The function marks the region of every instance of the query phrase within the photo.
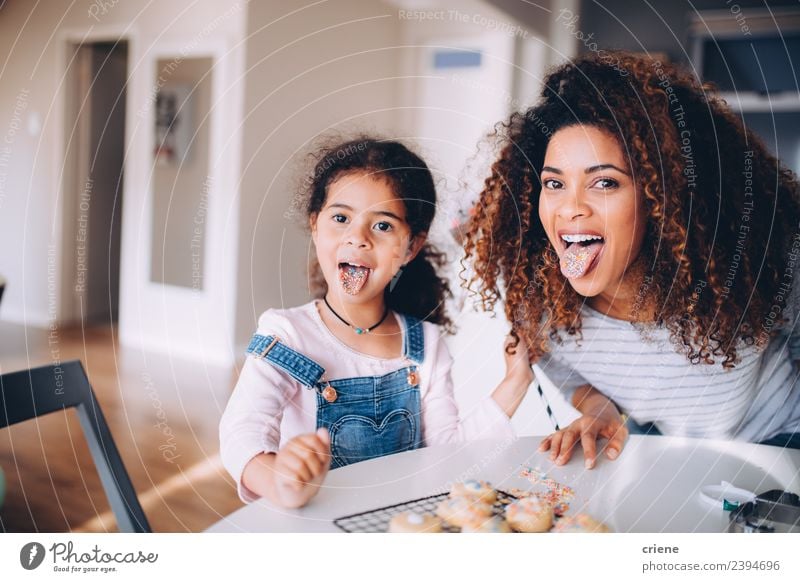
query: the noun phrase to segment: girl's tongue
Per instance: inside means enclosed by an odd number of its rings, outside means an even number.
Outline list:
[[[339,266],[339,279],[343,289],[348,295],[357,295],[366,283],[369,276],[370,268],[357,266],[342,262]]]
[[[585,275],[603,246],[603,241],[593,241],[587,245],[577,242],[569,245],[561,258],[560,266],[562,274],[568,278],[579,278]]]

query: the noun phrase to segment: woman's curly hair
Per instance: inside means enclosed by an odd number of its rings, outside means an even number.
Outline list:
[[[302,195],[306,219],[322,211],[331,184],[347,174],[367,173],[386,182],[403,202],[406,210],[406,221],[410,228],[412,237],[429,232],[436,209],[436,189],[430,169],[421,158],[400,142],[367,136],[361,136],[354,139],[322,145],[312,156],[315,162],[313,173],[305,179]],[[385,291],[385,298],[389,309],[443,326],[447,332],[453,330],[452,323],[445,310],[446,301],[451,295],[448,281],[437,273],[446,264],[446,257],[427,241],[413,260],[404,267],[402,273]],[[315,259],[308,270],[312,293],[317,299],[327,294],[327,284]]]
[[[646,267],[639,293],[656,309],[654,325],[666,327],[674,344],[694,363],[714,363],[717,356],[728,369],[738,363],[737,348],[742,344],[762,347],[776,332],[792,274],[788,264],[794,240],[799,241],[800,207],[796,177],[785,169],[713,89],[675,66],[628,53],[609,52],[581,57],[552,71],[545,80],[540,103],[498,125],[493,135],[500,152],[484,185],[465,239],[466,260],[473,260],[474,275],[466,284],[478,292],[483,308],[490,311],[502,297],[515,342],[524,338],[533,362],[550,349],[551,341],[562,342],[562,332],[581,337],[580,307],[585,298],[577,294],[559,270],[559,260],[538,217],[540,174],[549,140],[559,129],[580,124],[596,127],[615,137],[629,161],[638,195],[644,196],[648,221],[641,255]]]

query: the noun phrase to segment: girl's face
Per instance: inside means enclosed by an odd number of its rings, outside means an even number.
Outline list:
[[[414,258],[425,240],[424,234],[412,239],[410,228],[406,221],[406,210],[404,202],[398,198],[386,180],[360,172],[342,175],[329,185],[324,205],[318,214],[311,217],[310,224],[319,262],[331,296],[347,302],[362,303],[372,300],[382,300],[384,290],[400,267]]]
[[[602,294],[612,298],[636,282],[626,280],[627,271],[640,252],[645,231],[646,220],[643,196],[638,193],[630,174],[629,163],[616,139],[606,132],[595,127],[578,125],[560,129],[552,136],[547,149],[541,175],[542,189],[539,204],[539,216],[549,239],[559,256],[562,273],[581,296],[592,297]]]

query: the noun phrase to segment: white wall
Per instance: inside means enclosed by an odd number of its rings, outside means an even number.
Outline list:
[[[347,132],[362,130],[393,136],[400,127],[396,96],[402,82],[397,79],[401,49],[397,47],[401,28],[392,10],[378,2],[344,0],[303,8],[304,2],[251,2],[248,13],[247,82],[241,182],[240,248],[238,263],[237,341],[244,344],[255,329],[258,316],[267,308],[296,306],[308,300],[307,267],[310,250],[308,237],[300,224],[302,216],[287,216],[309,161],[297,153],[308,150],[308,142],[329,129]]]
[[[530,58],[530,44],[541,44],[535,35],[486,2],[421,2],[389,1],[382,3],[347,0],[304,7],[305,2],[250,3],[248,13],[246,115],[243,144],[242,191],[236,337],[239,344],[245,343],[255,327],[258,315],[266,308],[296,305],[308,300],[306,269],[311,249],[304,229],[298,225],[301,215],[288,216],[307,162],[297,152],[307,152],[308,141],[329,129],[344,131],[365,130],[407,138],[430,162],[437,177],[449,176],[452,182],[442,188],[441,223],[446,223],[452,204],[461,194],[453,184],[482,137],[514,107],[518,72],[512,61],[521,50]],[[452,70],[437,76],[427,65],[433,45],[484,48],[486,65],[476,77],[473,71]],[[445,15],[437,21],[409,18],[410,7],[429,10]],[[546,60],[528,58],[526,74],[539,79]]]
[[[66,14],[64,4],[52,0],[33,7],[20,1],[6,4],[0,16],[0,47],[8,58],[1,74],[0,128],[0,272],[10,280],[1,312],[5,318],[43,324],[57,316],[61,294],[57,282],[60,266],[60,175],[64,98],[62,80],[67,39],[129,38],[130,73],[123,243],[123,308],[120,325],[123,342],[203,359],[209,353],[222,363],[232,361],[255,328],[258,315],[267,308],[299,305],[308,299],[306,269],[311,249],[300,217],[290,212],[307,162],[299,153],[307,151],[310,140],[331,129],[349,133],[360,130],[408,138],[431,161],[435,171],[453,174],[485,131],[534,93],[548,54],[538,36],[545,25],[530,31],[484,2],[433,2],[435,9],[456,11],[460,16],[444,22],[422,22],[400,17],[408,2],[368,2],[349,0],[310,5],[303,1],[230,4],[204,0],[149,5],[142,0],[107,5],[107,12],[90,16],[91,1],[76,2]],[[152,133],[147,111],[152,96],[156,59],[185,50],[194,55],[212,52],[223,57],[212,73],[217,92],[211,109],[224,122],[213,131],[210,166],[216,182],[206,243],[213,255],[207,270],[215,287],[200,298],[150,284]],[[466,312],[456,315],[463,329],[452,341],[458,400],[467,408],[502,378],[502,320],[488,324],[485,315]],[[463,46],[478,38],[493,66],[471,88],[452,76],[433,80],[424,65],[432,44]],[[526,402],[517,426],[526,432],[543,432],[540,406]],[[439,118],[419,105],[451,109]],[[503,33],[491,27],[484,18],[507,27]]]
[[[0,211],[0,270],[9,281],[2,317],[30,324],[46,325],[60,317],[62,302],[69,300],[69,290],[60,288],[61,270],[66,270],[65,280],[73,280],[69,264],[61,264],[61,249],[76,242],[61,238],[64,199],[61,194],[64,145],[72,130],[65,120],[67,44],[124,38],[129,41],[129,72],[122,252],[120,333],[123,342],[165,349],[185,347],[184,353],[197,352],[197,336],[220,339],[223,346],[232,344],[233,284],[233,260],[224,256],[235,254],[235,231],[223,232],[225,212],[237,214],[236,170],[241,139],[236,137],[242,107],[236,96],[237,84],[244,81],[236,71],[237,59],[242,63],[246,3],[222,3],[211,0],[152,3],[141,0],[121,2],[94,2],[80,0],[71,4],[50,0],[38,3],[6,2],[0,15],[0,50],[4,56],[0,105],[5,117],[0,127]],[[151,105],[155,83],[154,62],[160,56],[211,55],[222,56],[216,64],[217,94],[223,101],[215,103],[226,123],[212,134],[219,146],[210,164],[218,179],[209,210],[207,230],[220,250],[205,265],[221,286],[213,292],[193,299],[218,306],[187,338],[178,336],[167,326],[173,303],[191,306],[191,301],[166,297],[148,288],[150,239],[149,184],[152,156]],[[221,289],[227,276],[229,306]],[[185,314],[178,314],[178,327],[185,328]],[[218,344],[208,351],[219,352]]]
[[[151,280],[191,288],[203,289],[202,269],[197,269],[196,261],[202,261],[205,255],[204,230],[194,219],[202,213],[204,185],[209,175],[210,119],[212,92],[213,64],[210,58],[183,60],[170,76],[171,85],[189,87],[192,95],[178,114],[184,118],[178,122],[188,126],[189,148],[184,159],[166,164],[156,164],[152,171],[153,217],[153,245],[151,253]],[[216,110],[215,115],[225,115],[224,111]],[[169,66],[169,61],[162,61],[163,66]]]

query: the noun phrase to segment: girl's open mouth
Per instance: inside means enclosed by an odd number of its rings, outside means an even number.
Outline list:
[[[339,270],[339,280],[345,293],[352,295],[357,295],[365,285],[370,275],[371,269],[361,265],[346,262],[342,262],[338,264]]]
[[[561,234],[560,237],[565,245],[565,250],[561,257],[560,265],[562,274],[569,279],[574,279],[582,277],[589,273],[597,263],[597,259],[603,248],[604,238],[598,234]]]

